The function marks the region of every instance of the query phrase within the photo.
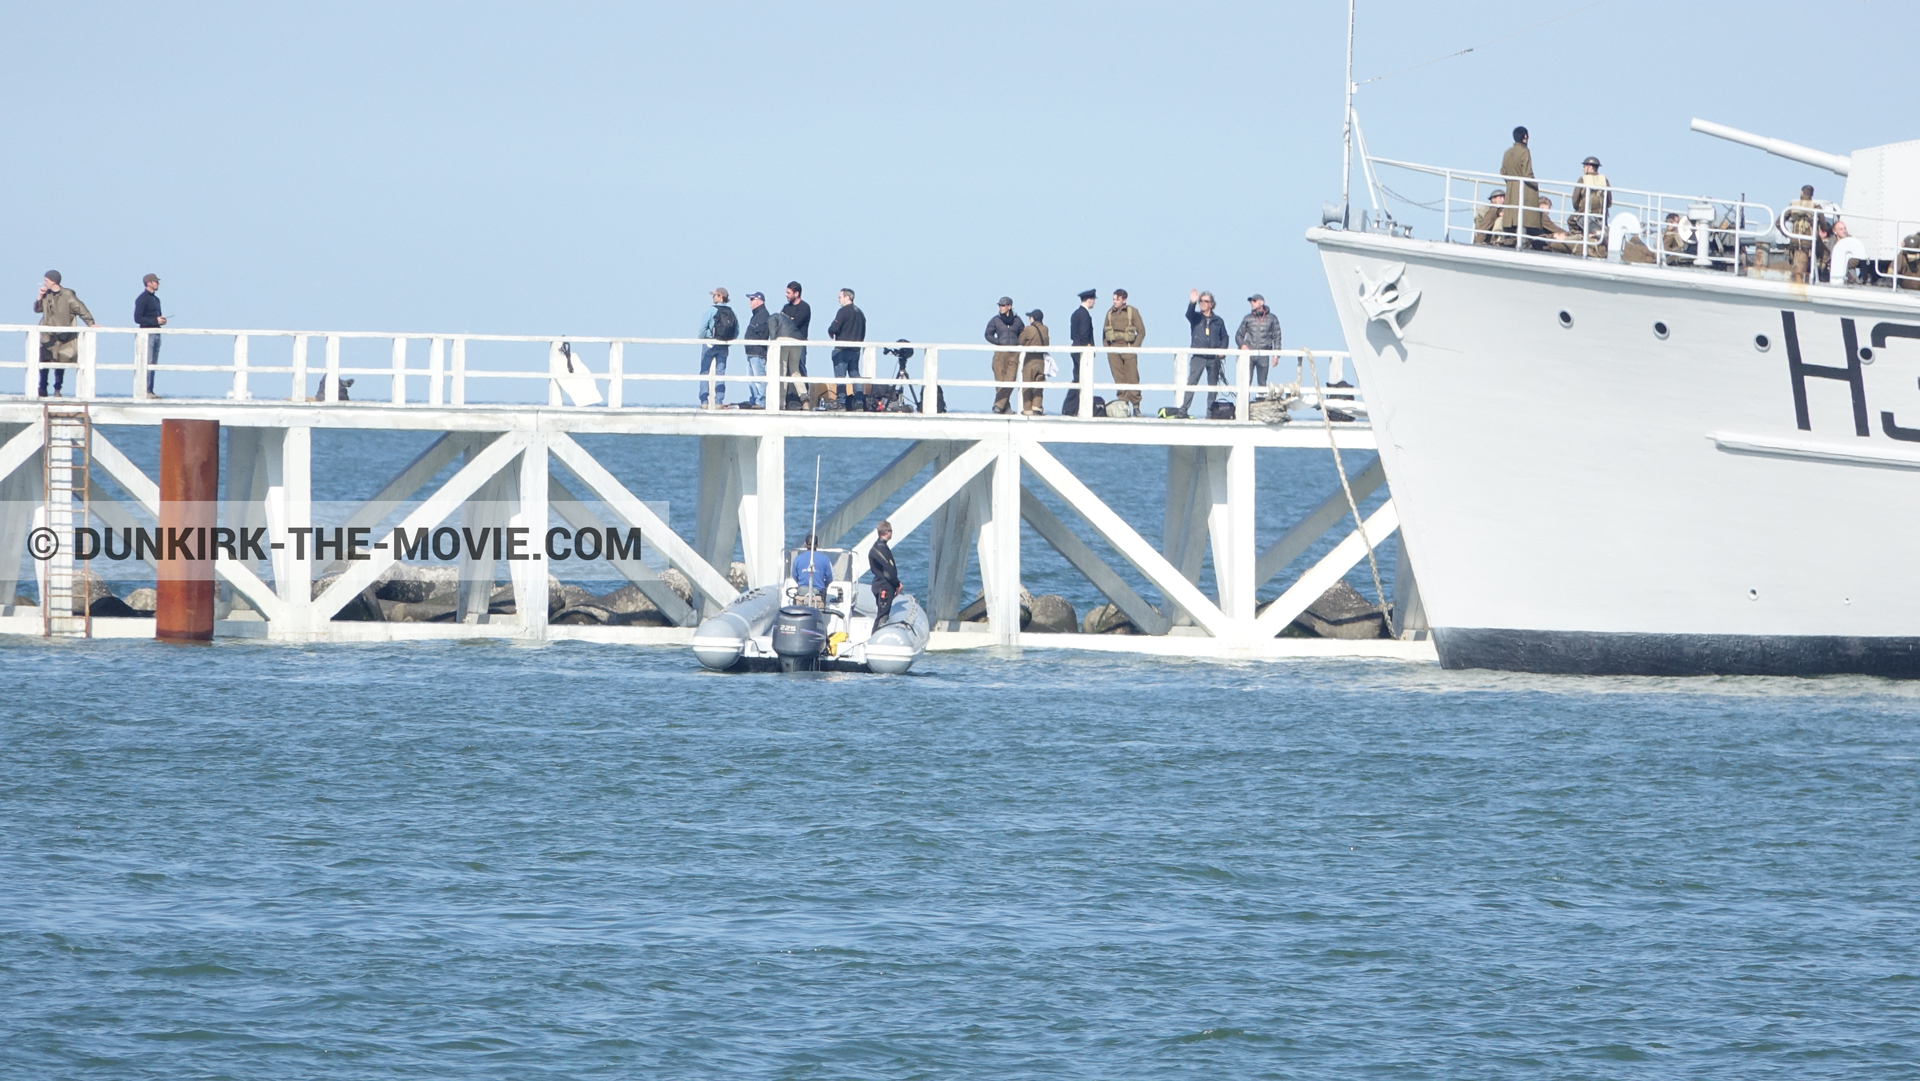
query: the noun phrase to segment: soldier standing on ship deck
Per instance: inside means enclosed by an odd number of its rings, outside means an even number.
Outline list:
[[[1816,233],[1814,190],[1813,185],[1803,185],[1800,191],[1800,198],[1793,201],[1783,217],[1784,231],[1788,236],[1792,280],[1798,284],[1807,281],[1812,243]]]
[[[1514,144],[1504,153],[1500,167],[1500,174],[1507,179],[1507,208],[1503,220],[1503,228],[1513,232],[1517,223],[1520,231],[1530,234],[1539,230],[1538,213],[1533,208],[1539,196],[1538,185],[1529,183],[1523,184],[1520,178],[1533,179],[1528,130],[1523,125],[1513,129]]]

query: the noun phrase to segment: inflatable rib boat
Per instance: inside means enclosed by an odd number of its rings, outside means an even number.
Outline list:
[[[851,551],[843,549],[818,549],[832,560],[834,580],[821,592],[800,589],[790,576],[778,586],[763,586],[747,592],[697,628],[692,650],[700,663],[711,670],[801,671],[830,670],[906,674],[927,646],[930,636],[930,619],[911,594],[901,593],[894,598],[886,623],[874,627],[875,604],[870,587],[850,580]]]

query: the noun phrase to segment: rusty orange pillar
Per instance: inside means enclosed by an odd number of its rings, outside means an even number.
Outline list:
[[[179,642],[208,642],[213,636],[215,617],[215,580],[211,548],[216,521],[219,462],[219,423],[211,420],[163,420],[161,425],[159,522],[162,558],[158,562],[157,586],[156,639]]]

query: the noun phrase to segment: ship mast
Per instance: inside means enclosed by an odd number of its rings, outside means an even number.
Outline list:
[[[1355,0],[1348,0],[1348,9],[1345,84],[1344,90],[1345,104],[1343,115],[1343,146],[1344,152],[1342,190],[1341,221],[1343,229],[1349,226],[1350,188],[1353,133],[1353,99],[1355,88],[1353,80],[1353,52]]]

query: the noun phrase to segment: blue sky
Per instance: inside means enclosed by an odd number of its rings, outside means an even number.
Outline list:
[[[769,291],[797,277],[819,307],[843,284],[857,289],[874,337],[974,341],[1002,292],[1063,322],[1079,288],[1126,286],[1147,318],[1150,344],[1177,344],[1187,287],[1216,289],[1236,317],[1253,289],[1272,298],[1294,346],[1338,347],[1317,256],[1301,235],[1339,190],[1339,107],[1345,4],[808,4],[729,4],[11,5],[6,14],[4,211],[0,267],[25,322],[40,272],[55,266],[107,322],[127,325],[142,272],[159,272],[176,326],[662,335],[694,334],[712,285]],[[1597,153],[1618,185],[1750,196],[1776,205],[1803,181],[1837,197],[1839,178],[1686,131],[1695,115],[1840,152],[1920,136],[1901,87],[1911,82],[1920,5],[1871,0],[1810,4],[1609,0],[1528,34],[1362,87],[1358,106],[1376,154],[1493,170],[1516,122],[1530,126],[1539,174],[1570,177],[1580,156]],[[1448,5],[1362,0],[1356,76],[1392,71],[1580,8],[1585,0]]]

